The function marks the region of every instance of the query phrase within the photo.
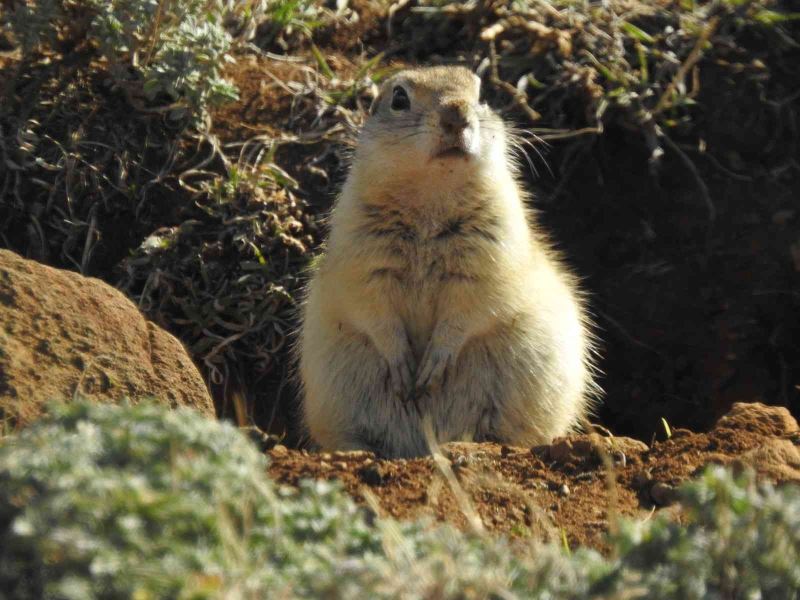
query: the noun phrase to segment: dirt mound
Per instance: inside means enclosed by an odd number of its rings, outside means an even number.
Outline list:
[[[777,482],[800,481],[800,430],[797,423],[785,408],[739,403],[706,434],[680,429],[671,432],[671,438],[648,445],[625,437],[608,437],[593,433],[555,440],[551,445],[526,449],[493,444],[448,444],[441,452],[446,459],[438,465],[430,458],[407,460],[382,460],[367,452],[338,452],[315,454],[276,446],[269,451],[272,460],[270,471],[277,480],[294,485],[302,478],[340,479],[354,499],[363,503],[370,494],[377,498],[381,511],[403,520],[427,515],[465,527],[472,510],[486,528],[519,536],[533,536],[567,540],[571,546],[585,545],[605,549],[604,537],[618,515],[641,520],[676,502],[676,486],[710,463],[753,467],[764,477]],[[448,480],[451,473],[465,493],[454,493]]]
[[[213,403],[197,370],[179,341],[144,318],[133,303],[116,290],[99,280],[52,268],[24,259],[9,251],[0,250],[0,419],[9,427],[21,427],[38,417],[46,401],[69,399],[78,395],[103,402],[150,397],[170,404],[190,406],[209,416],[214,416]]]

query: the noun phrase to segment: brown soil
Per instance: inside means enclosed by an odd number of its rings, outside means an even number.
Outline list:
[[[681,429],[671,431],[671,437],[650,446],[633,439],[589,434],[556,440],[553,445],[524,449],[492,444],[449,444],[442,449],[444,471],[430,458],[407,460],[382,460],[367,452],[338,452],[315,454],[276,446],[267,452],[271,458],[270,474],[280,481],[294,486],[303,478],[340,479],[348,493],[362,505],[370,494],[376,498],[382,513],[404,520],[427,515],[465,527],[468,522],[466,504],[474,507],[483,526],[490,530],[559,541],[563,534],[571,547],[586,546],[606,550],[605,537],[616,515],[642,520],[666,509],[672,517],[680,519],[679,506],[668,507],[676,502],[676,486],[699,472],[707,464],[723,464],[738,468],[747,464],[774,482],[800,482],[800,428],[785,408],[754,404],[738,404],[707,433],[695,433]],[[453,493],[445,472],[453,472],[463,497]]]
[[[190,406],[209,416],[214,416],[214,406],[199,373],[179,341],[171,335],[145,319],[133,303],[121,293],[100,280],[49,267],[24,259],[9,251],[0,249],[0,424],[4,429],[24,426],[41,415],[47,402],[80,396],[99,402],[118,402],[124,398],[137,399],[149,398],[175,406]]]

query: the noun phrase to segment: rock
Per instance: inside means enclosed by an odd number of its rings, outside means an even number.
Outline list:
[[[549,459],[559,462],[563,462],[567,460],[572,456],[573,446],[569,439],[564,438],[562,439],[556,439],[550,447],[549,452]]]
[[[384,476],[379,467],[375,464],[371,464],[360,469],[358,473],[360,478],[366,485],[373,486],[381,486],[384,482]]]
[[[590,457],[602,460],[604,455],[610,457],[614,463],[626,465],[630,456],[637,456],[649,450],[648,446],[641,441],[625,437],[605,437],[592,433],[587,434],[574,435],[567,438],[556,438],[550,446],[547,455],[550,460],[563,463]]]
[[[274,457],[282,457],[288,455],[288,448],[284,445],[280,444],[276,444],[270,451],[270,455]]]
[[[452,460],[452,466],[455,468],[462,468],[468,465],[469,461],[465,455],[456,455]]]
[[[788,439],[767,439],[764,444],[757,448],[749,451],[739,457],[738,461],[754,468],[759,474],[776,482],[800,481],[800,449]]]
[[[120,292],[100,280],[53,268],[23,258],[9,251],[0,250],[0,417],[14,427],[23,427],[40,416],[49,401],[69,401],[78,396],[99,402],[118,402],[127,397],[132,403],[147,399],[172,406],[190,406],[211,418],[215,415],[213,402],[200,374],[180,342],[174,337],[143,317],[135,305]]]
[[[674,428],[671,435],[670,439],[674,441],[675,440],[687,438],[692,436],[696,434],[690,430],[682,428]]]
[[[655,482],[650,489],[650,497],[655,504],[659,506],[666,506],[674,503],[677,499],[677,494],[675,488],[668,484],[661,482]]]
[[[568,485],[566,484],[562,484],[558,489],[557,491],[560,496],[565,497],[570,495],[570,489]]]
[[[342,460],[364,460],[374,456],[374,453],[363,450],[348,450],[346,451],[336,451],[332,452],[332,457]]]
[[[794,432],[800,429],[797,422],[785,407],[777,406],[771,406],[758,402],[751,403],[734,403],[729,412],[717,421],[715,428],[722,429],[745,430],[768,435],[780,436]]]
[[[639,471],[634,474],[632,478],[632,486],[636,489],[641,489],[650,484],[652,480],[652,475],[649,470],[645,469],[646,470]]]

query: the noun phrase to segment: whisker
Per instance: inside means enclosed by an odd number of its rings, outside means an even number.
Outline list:
[[[513,147],[517,152],[516,160],[520,160],[519,159],[520,154],[525,159],[531,172],[535,178],[539,178],[539,173],[530,157],[519,142],[512,140],[511,143]]]
[[[395,141],[402,141],[422,134],[426,132],[422,131],[416,131],[409,134],[407,134],[396,139],[398,140]]]

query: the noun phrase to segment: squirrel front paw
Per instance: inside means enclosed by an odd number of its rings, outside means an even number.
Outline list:
[[[446,348],[433,346],[431,343],[426,350],[420,363],[420,367],[415,384],[415,395],[420,395],[425,393],[425,391],[438,389],[444,382],[448,368],[454,363],[454,353],[450,350]]]
[[[390,392],[405,405],[409,400],[413,400],[414,382],[414,373],[416,366],[413,354],[410,349],[402,353],[390,360],[386,361],[387,369],[386,380],[387,386]]]

